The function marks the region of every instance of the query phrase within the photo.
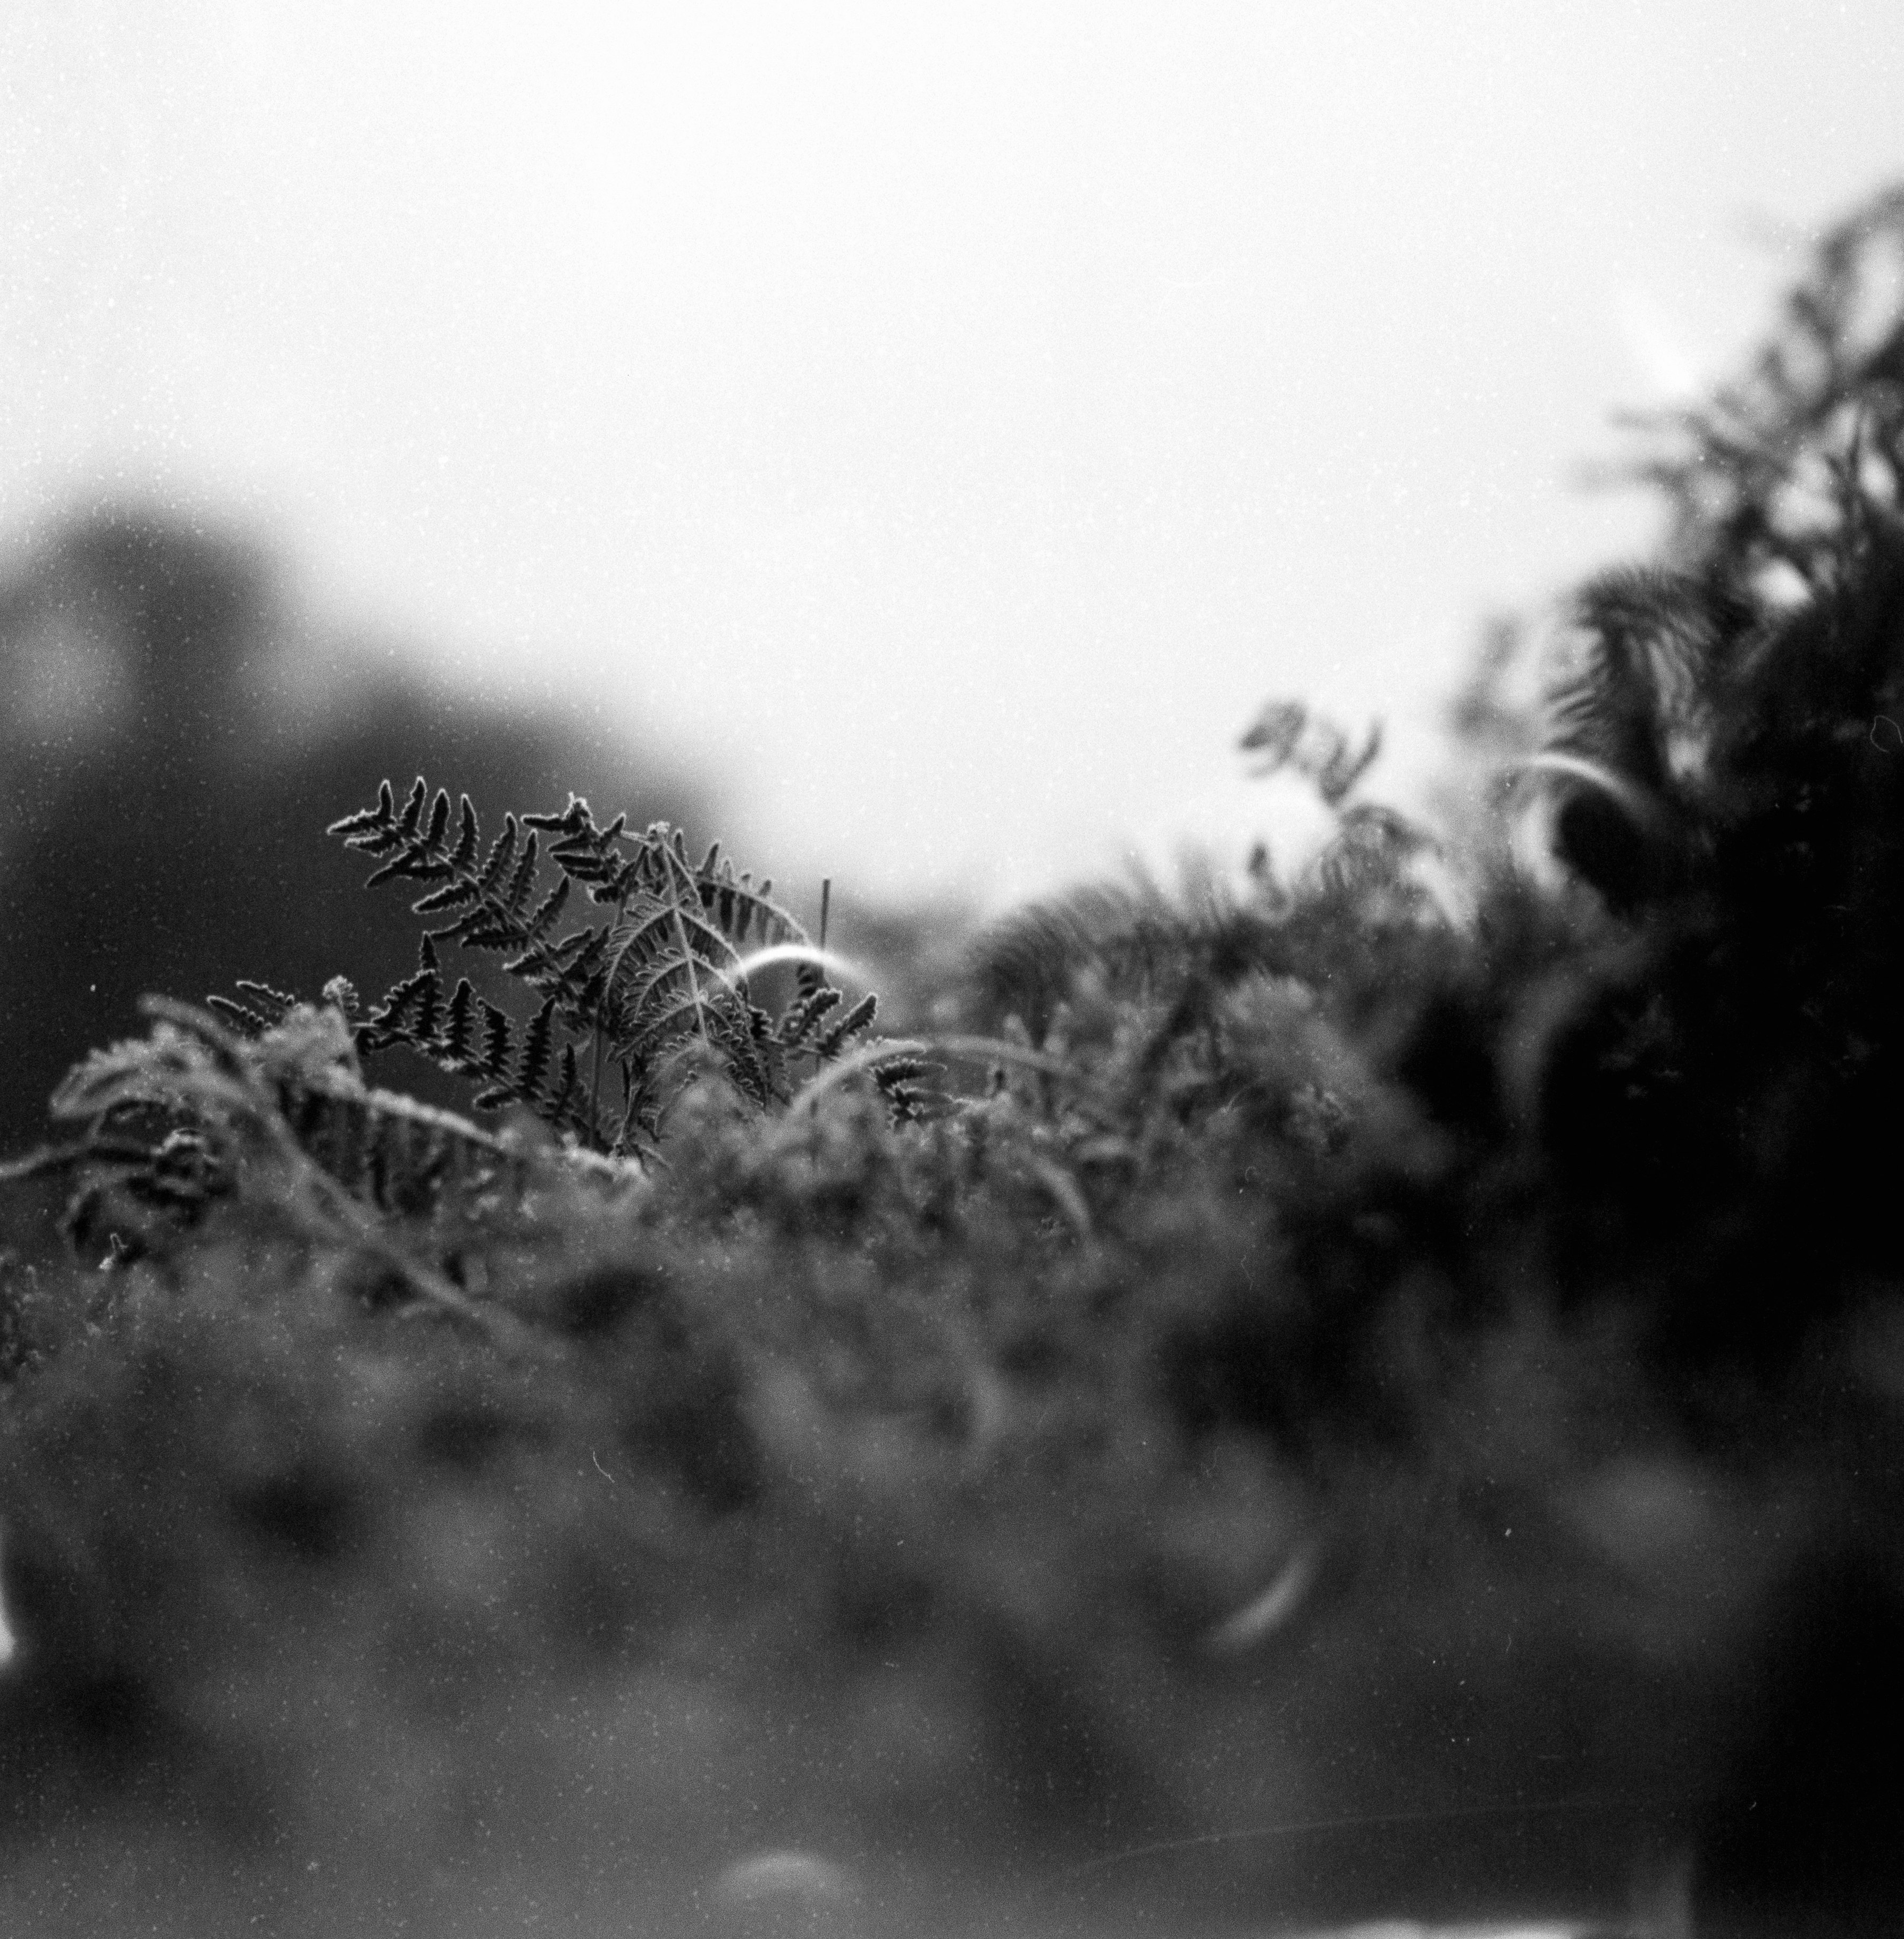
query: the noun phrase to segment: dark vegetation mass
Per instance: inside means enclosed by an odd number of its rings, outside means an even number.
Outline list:
[[[1370,799],[1372,753],[1291,702],[1266,708],[1244,747],[1318,790],[1336,834],[1300,872],[1089,887],[995,926],[891,1029],[839,956],[760,883],[644,814],[610,820],[521,768],[472,772],[455,741],[246,772],[260,815],[286,803],[401,922],[361,941],[298,890],[212,915],[228,881],[163,817],[108,865],[105,767],[63,767],[66,818],[9,839],[35,929],[5,958],[11,1033],[139,920],[203,940],[147,958],[179,992],[64,1079],[55,1131],[8,1189],[58,1189],[75,1258],[46,1262],[22,1212],[0,1289],[0,1563],[17,1654],[0,1683],[0,1924],[32,1931],[1195,1933],[1543,1913],[1656,1934],[1876,1934],[1904,1911],[1904,1316],[1895,1221],[1904,862],[1904,319],[1883,300],[1904,257],[1904,193],[1833,230],[1753,367],[1696,410],[1640,426],[1640,463],[1673,511],[1659,558],[1582,588],[1542,707],[1515,706],[1503,633],[1460,710],[1487,807],[1441,835]]]

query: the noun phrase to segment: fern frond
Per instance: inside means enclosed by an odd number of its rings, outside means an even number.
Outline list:
[[[501,899],[503,909],[510,917],[521,921],[527,910],[535,883],[538,853],[538,837],[532,832],[527,839]]]
[[[486,896],[493,893],[508,872],[513,861],[519,832],[517,818],[512,814],[506,817],[503,829],[492,845],[482,867],[474,878],[478,894]]]
[[[465,793],[460,796],[458,835],[456,847],[450,858],[452,867],[460,875],[471,869],[480,847],[480,830],[479,817],[471,798]]]
[[[345,839],[347,846],[373,852],[370,843],[382,839],[387,830],[394,842],[395,815],[394,792],[387,778],[380,785],[379,802],[370,808],[342,817],[328,826],[326,833]]]
[[[838,1055],[848,1040],[870,1027],[877,1011],[877,996],[870,992],[857,1001],[844,1015],[822,1033],[815,1047],[821,1060],[830,1060]]]
[[[559,1079],[553,1091],[547,1093],[541,1109],[544,1117],[552,1122],[562,1123],[580,1115],[578,1109],[579,1067],[575,1047],[571,1041],[562,1046]]]
[[[282,1022],[296,1006],[296,998],[261,982],[240,979],[235,986],[250,1002],[245,1003],[214,994],[207,1001],[212,1012],[245,1035],[256,1036]]]
[[[476,1110],[495,1109],[511,1103],[524,1103],[559,1131],[571,1131],[593,1145],[600,1141],[596,1117],[577,1080],[573,1046],[564,1046],[562,1083],[552,1092],[547,1085],[556,1053],[557,997],[550,992],[528,1027],[516,1051],[514,1022],[501,1007],[480,995],[468,978],[460,979],[446,1003],[442,999],[440,976],[431,952],[431,964],[394,987],[381,1006],[357,1033],[357,1043],[367,1053],[401,1044],[448,1071],[481,1082],[484,1087],[473,1101]]]
[[[527,824],[559,837],[551,845],[549,855],[564,875],[589,887],[594,900],[623,903],[642,893],[685,906],[694,902],[738,954],[751,942],[807,942],[804,930],[788,911],[772,899],[771,879],[755,884],[749,873],[738,873],[714,842],[697,866],[690,860],[683,832],[664,822],[653,823],[643,834],[632,834],[621,816],[605,828],[597,826],[586,800],[573,796],[561,814],[525,817]]]
[[[527,1028],[513,1080],[518,1096],[526,1101],[535,1100],[542,1095],[554,1054],[555,1000],[553,997],[547,998]]]
[[[384,1210],[410,1213],[425,1210],[449,1191],[468,1191],[501,1183],[518,1194],[527,1177],[522,1154],[463,1119],[390,1091],[334,1085],[288,1086],[281,1095],[284,1114],[302,1147],[346,1189]]]
[[[1340,729],[1300,702],[1284,700],[1268,702],[1238,744],[1242,750],[1254,756],[1254,774],[1263,778],[1289,767],[1309,781],[1327,807],[1339,807],[1378,756],[1383,741],[1380,723],[1372,723],[1359,750]]]
[[[799,1051],[823,1018],[844,1000],[839,990],[818,982],[818,971],[814,970],[814,987],[803,991],[788,1006],[779,1023],[778,1033],[782,1046],[790,1052]]]
[[[882,1058],[870,1066],[870,1073],[880,1094],[888,1103],[890,1122],[895,1127],[928,1117],[945,1115],[956,1106],[950,1093],[924,1080],[944,1074],[944,1065],[912,1054],[903,1053]]]
[[[841,996],[827,989],[802,925],[772,897],[772,882],[738,870],[714,842],[696,861],[681,831],[663,821],[633,833],[621,815],[602,826],[583,798],[572,794],[560,812],[509,816],[485,854],[476,809],[464,796],[452,833],[449,796],[419,780],[400,807],[388,781],[374,806],[333,825],[349,845],[380,860],[372,882],[405,878],[428,888],[412,905],[414,914],[452,918],[425,934],[426,954],[416,973],[393,987],[357,1033],[366,1053],[401,1043],[480,1083],[478,1109],[518,1101],[593,1146],[621,1150],[665,1113],[689,1046],[724,1067],[739,1091],[763,1106],[787,1100],[787,1058],[796,1052],[827,1060],[871,1022],[870,998],[836,1018]],[[537,992],[541,1004],[519,1041],[513,1020],[464,979],[445,1003],[433,943],[501,952],[503,973]],[[797,1000],[777,1022],[754,1007],[746,994],[749,966],[781,951],[796,959]],[[600,1122],[605,1063],[622,1084],[620,1128],[605,1138]],[[610,918],[558,933],[577,884]],[[545,858],[558,873],[551,887],[538,881]],[[583,1041],[561,1042],[558,1024]]]
[[[367,1213],[427,1212],[448,1192],[522,1195],[533,1163],[529,1152],[452,1114],[362,1082],[348,1024],[336,1007],[299,1006],[257,1040],[234,1036],[210,1013],[154,997],[140,1006],[152,1021],[148,1036],[95,1052],[71,1073],[55,1097],[55,1115],[87,1125],[77,1144],[45,1159],[80,1176],[75,1205],[96,1206],[102,1191],[123,1186],[138,1204],[190,1219],[212,1198],[235,1191],[264,1207],[377,1255],[431,1304],[494,1333],[513,1332],[505,1315],[487,1313],[386,1234]],[[564,1083],[574,1083],[573,1055],[565,1058]]]
[[[477,997],[473,985],[468,978],[460,979],[443,1017],[440,1028],[431,1050],[434,1055],[452,1060],[455,1067],[468,1067],[476,1064],[477,1058],[475,1041]]]
[[[1626,569],[1598,576],[1577,595],[1577,644],[1573,662],[1549,688],[1546,743],[1526,770],[1542,776],[1557,805],[1552,826],[1555,849],[1573,872],[1592,884],[1615,913],[1624,913],[1683,880],[1706,838],[1702,829],[1711,805],[1708,778],[1726,691],[1747,657],[1754,634],[1751,610],[1712,579],[1650,569]]]
[[[481,1000],[483,1030],[480,1065],[484,1074],[500,1080],[507,1077],[513,1049],[513,1024],[506,1012],[486,998]]]
[[[783,942],[804,942],[804,933],[787,912],[772,900],[770,878],[756,886],[748,872],[736,875],[730,862],[713,863],[716,851],[710,851],[710,859],[696,872],[695,879],[702,906],[730,943],[738,950],[751,942],[763,945]]]
[[[1546,751],[1573,755],[1595,763],[1640,787],[1662,793],[1700,766],[1710,729],[1712,695],[1727,671],[1743,627],[1742,616],[1709,586],[1683,575],[1648,568],[1628,568],[1600,575],[1583,589],[1574,603],[1582,644],[1575,665],[1549,690]]]
[[[611,934],[602,963],[605,980],[600,1018],[610,1045],[617,1056],[638,1055],[641,1036],[664,1010],[671,1011],[684,1000],[693,1009],[692,1027],[705,1040],[709,1036],[704,1014],[733,997],[722,974],[740,960],[726,936],[698,909],[661,896],[644,891],[632,897]]]
[[[392,987],[358,1032],[358,1048],[367,1055],[395,1044],[405,1043],[417,1048],[436,1040],[441,1012],[441,979],[434,960]]]
[[[477,882],[466,878],[452,880],[413,905],[413,912],[419,915],[434,915],[466,906],[477,899],[482,892]]]
[[[681,1040],[695,1039],[710,1046],[731,1046],[746,1041],[744,1029],[737,1034],[738,1000],[717,979],[696,978],[690,966],[675,958],[656,966],[641,989],[638,1001],[631,1008],[635,1027],[617,1043],[617,1055],[636,1070],[659,1058],[671,1045]]]
[[[548,941],[565,902],[565,881],[538,899],[538,842],[534,831],[522,839],[522,825],[512,814],[479,865],[480,818],[465,796],[452,842],[448,793],[440,789],[432,799],[420,777],[400,814],[389,784],[383,784],[376,806],[333,825],[352,848],[388,857],[366,886],[401,878],[436,885],[411,906],[418,915],[454,913],[454,921],[428,933],[437,941],[510,954],[504,970],[543,994],[556,994],[559,1009],[575,1027],[590,1027],[583,992],[588,972],[575,974],[571,959],[586,942],[565,938],[565,952]],[[432,800],[426,823],[423,811],[426,798]]]

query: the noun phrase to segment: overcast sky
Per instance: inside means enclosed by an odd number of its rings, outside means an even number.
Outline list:
[[[1263,698],[1290,692],[1391,722],[1398,787],[1426,761],[1433,713],[1488,610],[1531,602],[1647,540],[1649,508],[1579,491],[1577,466],[1615,449],[1607,417],[1723,370],[1800,266],[1805,235],[1904,166],[1904,8],[1897,0],[1288,5],[643,5],[396,0],[10,0],[0,14],[0,535],[15,544],[73,504],[127,492],[263,525],[321,611],[409,638],[486,683],[541,691],[589,686],[726,784],[733,842],[784,880],[825,872],[879,892],[963,884],[989,901],[1105,868],[1132,837],[1156,853],[1175,831],[1237,840],[1257,806],[1232,745]]]

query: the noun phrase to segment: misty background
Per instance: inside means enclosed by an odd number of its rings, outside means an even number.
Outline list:
[[[1197,839],[1232,860],[1287,808],[1244,776],[1234,741],[1265,696],[1293,694],[1390,734],[1376,790],[1408,800],[1444,756],[1440,717],[1491,611],[1532,609],[1586,569],[1644,549],[1658,514],[1645,498],[1583,490],[1582,464],[1618,453],[1613,409],[1671,403],[1726,370],[1826,222],[1903,162],[1904,20],[1893,4],[1252,7],[659,8],[23,3],[0,20],[0,669],[7,685],[0,823],[15,944],[60,917],[61,949],[9,949],[0,1000],[18,1034],[25,988],[72,984],[78,1013],[34,1027],[33,1096],[153,986],[192,997],[247,973],[314,988],[341,968],[372,989],[397,973],[401,907],[355,918],[356,869],[320,833],[391,770],[468,788],[486,810],[558,805],[565,790],[723,838],[810,913],[821,875],[868,903],[958,898],[984,909]],[[74,847],[82,802],[112,853]]]

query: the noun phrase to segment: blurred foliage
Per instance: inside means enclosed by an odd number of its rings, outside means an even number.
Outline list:
[[[1826,230],[1816,244],[1809,272],[1787,296],[1771,328],[1743,372],[1693,405],[1626,419],[1638,439],[1636,454],[1609,471],[1613,479],[1642,482],[1663,494],[1671,515],[1667,562],[1677,569],[1790,600],[1846,558],[1840,532],[1848,493],[1896,511],[1904,455],[1904,184],[1884,189]]]
[[[232,1093],[224,1189],[129,1247],[97,1225],[72,1265],[0,1260],[0,1536],[19,1657],[0,1688],[1,1903],[24,1928],[276,1931],[1217,1931],[1300,1921],[1589,1916],[1704,1934],[1870,1934],[1904,1905],[1896,1743],[1904,1710],[1904,1295],[1893,1229],[1904,887],[1904,533],[1885,357],[1826,354],[1866,312],[1842,292],[1890,245],[1891,198],[1827,239],[1803,319],[1836,403],[1791,415],[1779,462],[1828,479],[1815,531],[1762,574],[1776,478],[1747,467],[1655,566],[1592,581],[1534,745],[1469,695],[1476,729],[1514,749],[1510,808],[1537,837],[1455,845],[1363,798],[1368,748],[1287,702],[1258,717],[1247,751],[1307,773],[1336,817],[1336,838],[1299,877],[1098,884],[1019,912],[974,941],[957,974],[909,996],[907,1030],[766,1103],[707,1061],[643,1166],[584,1166],[526,1113],[485,1131],[510,1170],[410,1204],[341,1176],[262,1079],[277,1047],[200,1043]],[[942,1065],[946,1109],[896,1124],[873,1063],[903,1054]],[[1741,409],[1732,392],[1658,435],[1718,441]]]

